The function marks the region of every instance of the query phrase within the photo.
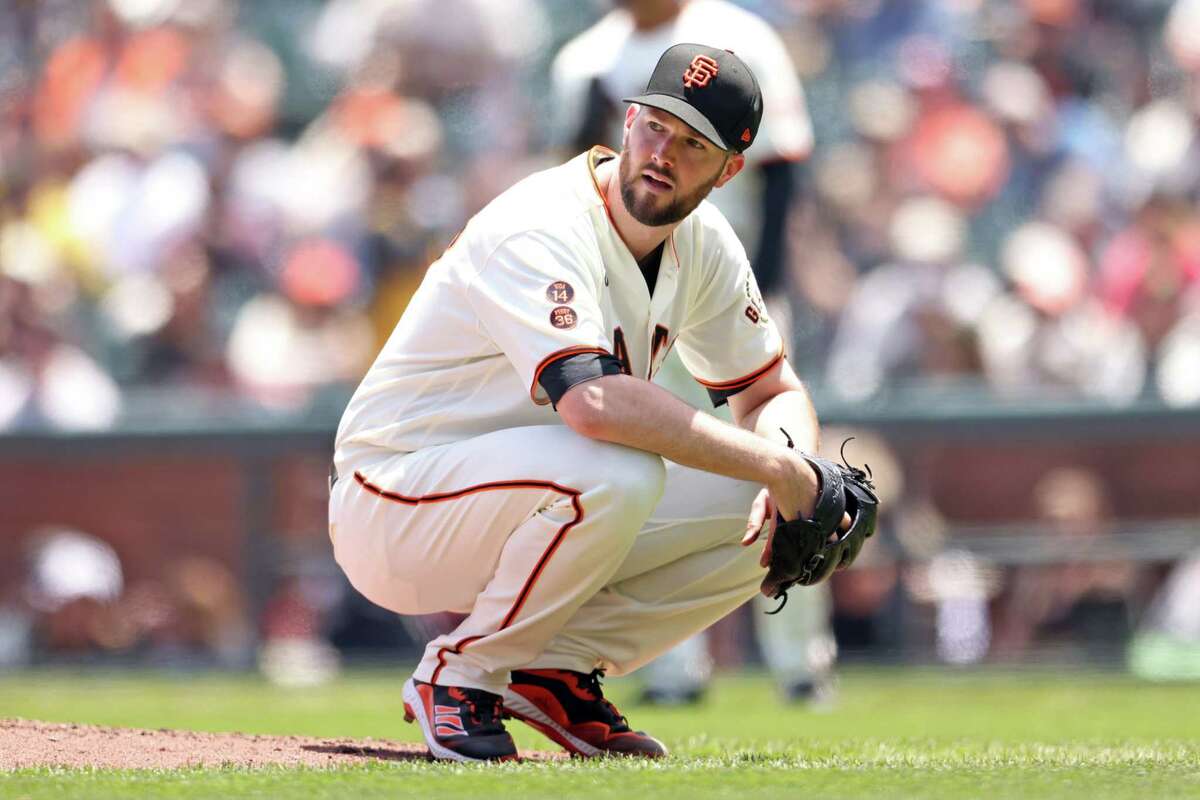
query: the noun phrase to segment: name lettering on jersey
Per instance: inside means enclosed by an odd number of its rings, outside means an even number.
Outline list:
[[[656,325],[652,341],[650,364],[650,379],[656,374],[673,345],[673,341],[670,336],[669,329],[662,325]]]
[[[757,325],[761,323],[765,324],[768,319],[763,299],[752,277],[751,273],[747,272],[744,290],[748,303],[744,313],[747,319],[753,324]]]
[[[548,286],[546,292],[546,296],[549,301],[558,305],[568,304],[572,302],[574,297],[574,289],[570,284],[564,281],[555,281]]]
[[[624,374],[632,376],[632,365],[625,339],[622,329],[619,326],[614,329],[613,339],[614,349],[614,356],[620,363]]]
[[[719,72],[718,63],[710,57],[702,55],[697,55],[683,74],[683,83],[686,88],[705,88]]]
[[[574,328],[579,320],[576,313],[570,306],[558,306],[551,311],[550,316],[550,322],[553,327],[564,330]]]

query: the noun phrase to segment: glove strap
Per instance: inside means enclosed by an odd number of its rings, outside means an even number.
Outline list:
[[[816,475],[818,483],[813,515],[806,520],[822,530],[835,530],[840,523],[842,515],[845,510],[845,486],[840,471],[802,451],[801,455],[809,464]],[[780,431],[785,435],[789,449],[796,449],[792,438],[784,428],[780,427]]]

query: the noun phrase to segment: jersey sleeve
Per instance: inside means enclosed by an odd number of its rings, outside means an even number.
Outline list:
[[[723,405],[729,397],[748,387],[774,367],[785,354],[782,339],[773,321],[769,319],[751,267],[740,244],[733,240],[723,254],[718,254],[714,277],[704,288],[676,343],[682,361],[693,377],[705,387],[716,406]]]
[[[566,356],[587,353],[611,356],[611,344],[606,334],[598,298],[598,282],[581,258],[565,243],[545,234],[526,233],[507,239],[492,253],[467,287],[466,296],[480,327],[515,368],[534,402],[543,406],[551,401],[539,380],[543,369]]]

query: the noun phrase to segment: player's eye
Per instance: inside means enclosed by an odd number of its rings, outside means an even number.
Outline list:
[[[648,126],[652,131],[657,132],[661,132],[665,130],[663,126],[656,122],[652,120],[648,120]]]
[[[693,138],[688,138],[687,142],[689,146],[696,149],[701,150],[705,149],[704,143],[697,139]]]

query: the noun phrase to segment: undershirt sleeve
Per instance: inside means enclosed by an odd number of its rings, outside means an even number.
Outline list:
[[[623,370],[620,361],[612,355],[588,352],[588,353],[567,354],[545,365],[538,376],[538,382],[544,390],[555,408],[562,397],[572,386],[607,375],[621,374]]]
[[[729,398],[737,394],[753,384],[748,384],[734,389],[717,389],[705,387],[710,400],[713,406],[717,408],[727,404]]]

